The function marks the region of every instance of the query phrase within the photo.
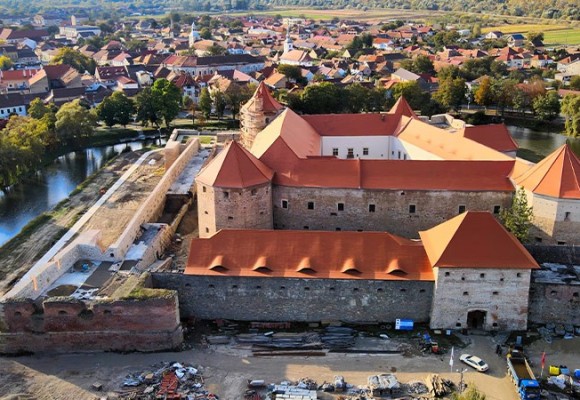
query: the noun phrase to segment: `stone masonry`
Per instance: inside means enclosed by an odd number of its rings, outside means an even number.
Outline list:
[[[486,314],[481,329],[492,330],[525,330],[527,326],[530,282],[531,270],[510,269],[457,268],[434,268],[436,278],[432,306],[430,326],[435,329],[440,328],[469,328],[468,319],[468,313],[480,311]]]

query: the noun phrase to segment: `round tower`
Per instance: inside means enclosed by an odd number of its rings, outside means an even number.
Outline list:
[[[273,98],[264,82],[261,82],[254,94],[240,109],[240,115],[241,143],[246,149],[250,149],[257,134],[262,130],[278,115],[283,111],[284,107]]]
[[[196,186],[198,206],[198,218],[199,234],[200,238],[209,237],[221,229],[273,229],[272,184],[273,171],[235,141],[231,141],[225,147],[196,177]]]

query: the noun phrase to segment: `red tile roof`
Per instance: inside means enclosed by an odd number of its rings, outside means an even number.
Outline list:
[[[574,153],[569,145],[565,144],[552,153],[540,162],[520,176],[514,176],[516,184],[525,188],[535,193],[559,198],[576,199],[580,199],[580,159]]]
[[[302,118],[312,126],[317,131],[320,136],[390,136],[395,130],[398,124],[398,117],[384,113],[370,113],[366,114],[331,114],[303,115]]]
[[[402,116],[406,116],[412,118],[417,118],[417,116],[412,109],[406,100],[402,95],[393,106],[389,112],[391,114],[393,114],[399,117]]]
[[[501,152],[506,152],[517,151],[518,146],[511,136],[505,124],[491,124],[489,125],[467,126],[459,133],[464,137],[472,140]]]
[[[280,103],[273,98],[264,82],[260,82],[260,83],[253,96],[248,102],[244,104],[243,108],[246,109],[252,107],[259,111],[262,111],[268,113],[274,113],[284,108]]]
[[[487,268],[510,269],[536,269],[540,267],[520,242],[511,234],[488,212],[465,212],[431,229],[419,232],[432,267],[453,268]]]
[[[240,188],[244,188],[266,183],[271,181],[273,174],[272,170],[265,165],[235,141],[231,141],[225,147],[196,177],[196,181],[215,187]]]
[[[185,275],[300,278],[315,279],[325,278],[339,279],[414,280],[430,281],[434,280],[433,272],[421,243],[382,232],[339,232],[272,230],[221,230],[210,238],[192,240],[188,262],[185,271]]]

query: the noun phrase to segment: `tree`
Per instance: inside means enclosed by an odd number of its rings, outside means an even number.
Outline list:
[[[576,137],[580,136],[580,95],[566,95],[562,102],[561,110],[565,117],[565,124],[566,134],[571,136]]]
[[[103,120],[108,127],[112,127],[113,125],[118,124],[125,126],[132,120],[132,117],[135,112],[135,103],[122,92],[115,92],[110,96],[106,97],[98,106],[96,110],[99,119]]]
[[[4,55],[0,56],[0,70],[6,71],[13,67],[13,63],[12,60],[7,56]]]
[[[278,72],[284,75],[290,80],[292,80],[296,82],[301,81],[303,77],[302,76],[301,69],[299,66],[286,64],[280,64],[277,68]]]
[[[341,113],[344,107],[343,104],[344,98],[342,89],[332,83],[326,82],[306,87],[306,89],[302,92],[301,99],[305,113],[313,114]]]
[[[159,120],[163,120],[166,126],[169,127],[170,123],[177,117],[181,106],[181,98],[182,100],[180,89],[171,82],[163,78],[155,81],[151,89],[151,93],[153,98],[153,103]]]
[[[160,118],[157,112],[157,108],[152,90],[152,88],[146,87],[136,96],[136,119],[141,122],[142,126],[149,126],[147,125],[152,124],[159,128],[159,122]]]
[[[515,92],[517,82],[509,79],[499,80],[494,79],[492,82],[492,90],[494,101],[496,105],[502,116],[503,116],[506,107],[513,105],[513,95]]]
[[[413,61],[413,65],[414,71],[412,71],[419,74],[422,73],[430,73],[434,72],[434,67],[433,63],[428,56],[422,55],[418,55]]]
[[[452,78],[450,77],[440,82],[437,92],[433,96],[433,98],[445,107],[449,109],[450,108],[457,110],[466,99],[467,88],[465,84],[465,80],[462,78]]]
[[[572,77],[569,83],[569,87],[571,90],[575,90],[579,91],[580,89],[580,75],[577,75]]]
[[[216,90],[212,93],[214,109],[219,120],[223,117],[227,103],[226,98],[223,92],[222,93],[219,89],[217,90]]]
[[[206,27],[205,27],[200,30],[200,37],[203,39],[208,40],[212,38],[212,35],[211,30]]]
[[[527,39],[529,42],[533,42],[537,40],[542,41],[544,40],[544,34],[543,32],[533,31],[529,31],[527,34]]]
[[[397,83],[393,88],[393,96],[396,101],[402,96],[403,96],[413,110],[421,109],[422,105],[430,101],[430,96],[428,92],[423,91],[416,80],[411,82],[405,82]]]
[[[96,62],[92,59],[89,58],[78,51],[70,47],[62,47],[57,53],[51,62],[51,64],[64,64],[69,65],[78,71],[82,73],[86,71],[92,74],[94,74],[96,66]]]
[[[470,387],[468,390],[462,393],[454,393],[452,397],[452,400],[486,400],[486,396],[478,391],[475,387]]]
[[[227,102],[232,112],[232,117],[235,119],[238,114],[241,105],[249,100],[256,89],[256,85],[252,84],[241,86],[235,83],[230,86],[225,94]]]
[[[480,105],[485,106],[490,105],[493,101],[493,94],[491,90],[491,81],[488,76],[484,76],[481,80],[479,86],[475,92],[474,97],[475,102]]]
[[[507,209],[503,209],[500,214],[500,218],[505,228],[513,234],[520,242],[524,243],[528,240],[529,234],[533,219],[533,211],[532,207],[528,206],[526,191],[523,187],[520,187],[513,197],[511,207]]]
[[[211,114],[212,108],[212,101],[211,97],[207,88],[203,88],[201,91],[200,96],[198,101],[198,105],[200,110],[206,118],[209,118]]]
[[[94,133],[94,128],[96,124],[96,115],[86,108],[81,105],[81,104],[79,99],[66,103],[62,105],[56,115],[56,119],[55,128],[58,139],[66,143],[78,143],[78,141],[90,136]]]
[[[225,48],[219,45],[215,44],[213,44],[213,45],[207,48],[205,53],[209,56],[225,55],[227,51]]]
[[[552,121],[559,115],[560,111],[560,106],[559,97],[556,91],[551,91],[543,95],[541,95],[535,98],[532,103],[532,108],[537,118],[542,121]]]
[[[33,118],[35,119],[39,119],[49,112],[50,112],[50,108],[44,104],[40,98],[34,98],[30,103],[28,109],[28,115]]]

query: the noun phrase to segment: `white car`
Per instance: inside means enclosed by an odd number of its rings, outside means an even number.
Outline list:
[[[478,357],[473,355],[467,354],[462,354],[459,359],[464,363],[475,369],[480,372],[484,372],[488,370],[489,368],[488,364]]]

